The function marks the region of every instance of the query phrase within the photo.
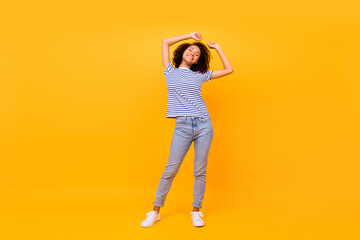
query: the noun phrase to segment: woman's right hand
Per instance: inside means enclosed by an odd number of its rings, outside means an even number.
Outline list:
[[[191,33],[190,34],[191,38],[195,39],[193,40],[201,41],[202,39],[201,34],[198,32],[193,32]]]

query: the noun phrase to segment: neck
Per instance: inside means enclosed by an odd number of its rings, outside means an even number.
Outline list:
[[[191,66],[186,63],[187,62],[183,62],[178,66],[181,67],[185,68],[190,69]]]

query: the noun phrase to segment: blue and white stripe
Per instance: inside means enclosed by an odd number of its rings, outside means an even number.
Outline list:
[[[170,60],[166,70],[164,70],[164,74],[166,78],[167,92],[167,105],[166,118],[175,118],[178,116],[192,116],[201,117],[205,118],[210,119],[209,113],[201,95],[201,88],[203,83],[209,81],[213,70],[210,70],[203,74],[204,73],[195,72],[190,69],[180,67],[178,68],[174,68]]]

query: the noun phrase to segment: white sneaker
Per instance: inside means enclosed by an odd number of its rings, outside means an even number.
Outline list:
[[[151,226],[156,222],[160,220],[160,213],[156,212],[158,211],[152,210],[154,211],[151,211],[147,213],[146,212],[147,217],[146,219],[142,221],[141,226],[144,227],[149,227]]]
[[[191,218],[193,222],[193,225],[197,227],[205,226],[204,225],[204,221],[200,218],[204,216],[203,213],[199,212],[200,211],[196,211],[194,212],[190,212],[191,216],[192,214]]]

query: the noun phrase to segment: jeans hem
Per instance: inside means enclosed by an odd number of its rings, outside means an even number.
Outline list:
[[[155,205],[155,203],[152,204],[156,207],[163,207],[165,205],[161,205],[159,206]]]

